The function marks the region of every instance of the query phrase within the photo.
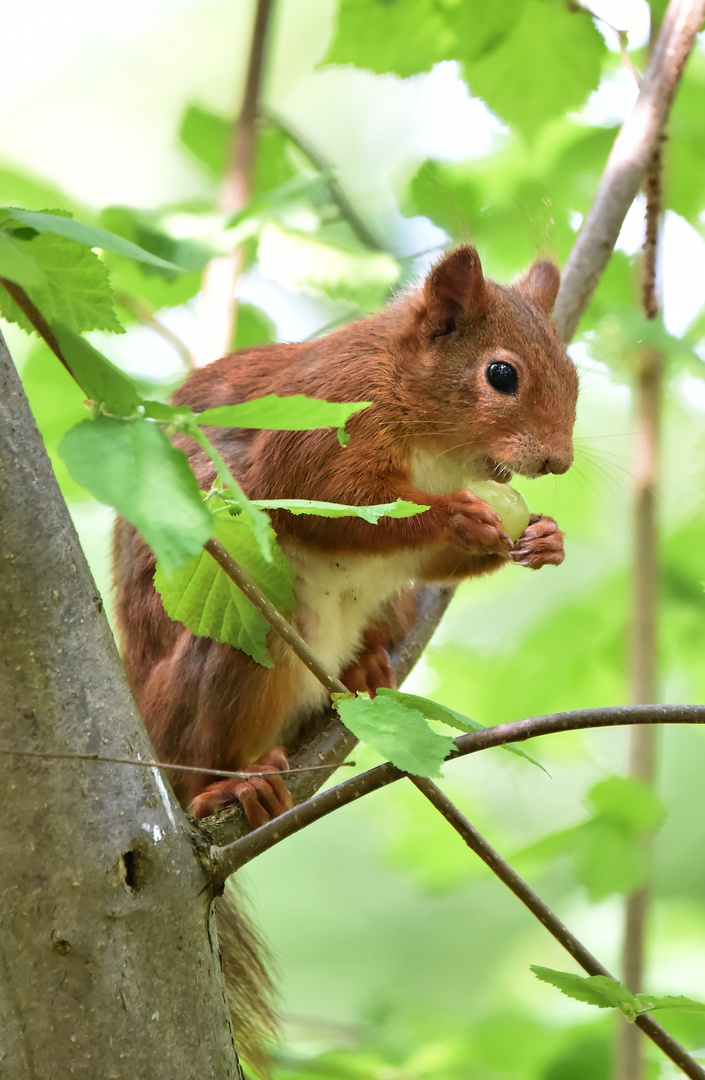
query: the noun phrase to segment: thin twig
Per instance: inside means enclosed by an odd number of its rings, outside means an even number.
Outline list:
[[[151,306],[141,299],[120,291],[114,291],[114,300],[132,315],[141,323],[156,333],[175,350],[188,370],[193,370],[196,366],[195,358],[182,340],[160,321],[156,318],[155,313]]]
[[[252,579],[217,539],[213,538],[204,544],[204,548],[210,554],[279,635],[287,642],[298,657],[330,693],[349,693],[348,688],[330,673],[304,640],[281,614]]]
[[[332,170],[331,164],[324,157],[319,150],[310,143],[284,118],[270,109],[264,109],[261,113],[272,125],[279,128],[286,136],[308,159],[317,171],[326,176],[326,184],[332,199],[356,236],[365,247],[375,251],[385,250],[376,239],[359,216],[348,199],[339,182],[331,176]]]
[[[257,147],[257,122],[266,48],[271,12],[274,0],[256,0],[256,6],[243,101],[239,116],[232,129],[228,147],[227,161],[217,200],[217,209],[229,213],[237,212],[247,204],[251,194]],[[245,249],[240,245],[234,252],[210,260],[204,272],[199,303],[199,339],[197,347],[197,363],[205,364],[229,352],[234,338],[237,315],[236,283],[243,267]]]
[[[438,787],[429,779],[411,776],[410,780],[454,828],[470,848],[514,894],[581,966],[590,975],[600,975],[613,978],[610,973],[558,918],[555,914],[489,843]],[[686,1075],[696,1080],[705,1080],[705,1071],[670,1034],[649,1015],[643,1014],[636,1018],[635,1023]]]
[[[567,261],[554,316],[565,341],[570,340],[608,262],[627,212],[640,188],[656,141],[665,122],[686,61],[705,16],[705,0],[670,0],[649,66],[643,78],[635,106],[616,138],[592,205]]]
[[[648,705],[579,710],[545,715],[498,725],[460,736],[454,740],[454,748],[447,761],[494,747],[567,731],[641,724],[705,724],[705,706],[691,705]],[[388,761],[302,803],[265,825],[232,843],[213,845],[210,850],[209,869],[217,881],[223,880],[236,870],[282,840],[335,810],[406,776],[406,774]],[[216,831],[207,820],[199,823],[209,837]]]
[[[0,277],[0,283],[5,289],[17,305],[39,335],[73,378],[73,374],[62,352],[58,342],[46,319],[34,304],[21,286],[5,278]]]
[[[62,753],[0,748],[0,756],[14,756],[44,760],[91,761],[139,767],[190,772],[215,776],[247,779],[261,776],[261,772],[235,771],[180,764],[154,760],[138,760],[133,758],[111,757],[96,753]],[[330,772],[332,768],[323,764],[277,770],[277,774],[283,776],[319,770]],[[335,767],[354,767],[355,761],[345,761]]]

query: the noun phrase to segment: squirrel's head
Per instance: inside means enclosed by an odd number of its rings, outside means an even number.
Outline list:
[[[414,299],[414,329],[401,378],[420,407],[412,441],[421,449],[463,463],[475,479],[509,480],[514,471],[530,477],[567,471],[573,460],[572,438],[578,383],[576,370],[550,317],[560,284],[559,270],[550,262],[536,262],[511,286],[502,286],[485,278],[476,249],[465,245],[447,254],[432,269]]]

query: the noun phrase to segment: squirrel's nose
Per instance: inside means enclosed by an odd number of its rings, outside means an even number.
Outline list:
[[[547,457],[542,463],[537,475],[560,474],[567,472],[571,465],[573,460],[572,447],[568,452],[561,454],[557,454]]]

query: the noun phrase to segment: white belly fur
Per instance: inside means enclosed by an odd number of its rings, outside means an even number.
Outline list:
[[[363,633],[380,613],[387,601],[409,586],[418,566],[420,553],[416,550],[387,556],[331,556],[313,552],[292,544],[284,544],[283,549],[295,572],[294,588],[297,602],[294,623],[300,634],[330,672],[338,677],[358,654]],[[322,706],[328,698],[327,691],[310,672],[303,668],[289,720],[297,719]]]
[[[308,550],[292,543],[281,545],[295,572],[296,611],[293,624],[328,670],[337,677],[358,655],[363,633],[392,597],[400,593],[416,577],[427,553],[417,549],[386,556],[330,556]],[[469,461],[450,455],[436,455],[417,450],[412,457],[412,482],[422,490],[438,495],[466,488],[474,471]],[[328,698],[328,693],[311,673],[301,665],[301,681],[292,699],[292,710],[285,722],[287,739],[296,733],[296,724],[313,710],[322,707]]]

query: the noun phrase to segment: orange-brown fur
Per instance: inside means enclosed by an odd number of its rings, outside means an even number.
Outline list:
[[[536,263],[515,286],[503,287],[484,279],[475,249],[461,248],[442,259],[420,287],[400,297],[382,312],[309,343],[264,346],[227,356],[193,373],[173,399],[198,411],[266,395],[304,394],[333,401],[373,401],[348,422],[349,444],[341,449],[335,431],[287,432],[211,428],[207,432],[250,497],[261,499],[311,499],[363,505],[406,499],[430,506],[429,511],[410,518],[382,519],[376,526],[356,518],[330,519],[278,511],[271,515],[278,537],[297,569],[298,606],[291,619],[303,635],[322,636],[315,600],[316,575],[349,574],[352,597],[366,570],[399,579],[353,640],[341,646],[337,670],[355,690],[392,683],[386,651],[391,636],[399,635],[404,620],[390,613],[408,580],[449,580],[489,572],[512,560],[534,568],[563,559],[562,537],[553,520],[536,515],[522,538],[512,546],[494,513],[465,487],[444,488],[444,477],[507,478],[513,470],[531,476],[567,470],[571,461],[577,378],[549,316],[557,290],[558,272],[549,263]],[[168,618],[152,585],[154,558],[134,529],[122,520],[116,527],[115,554],[118,623],[128,677],[160,759],[213,768],[242,769],[268,752],[297,717],[297,697],[312,696],[302,664],[272,635],[275,669],[264,669],[235,648],[198,638]],[[173,780],[178,797],[200,816],[237,794],[234,786],[185,773]],[[489,385],[485,370],[494,358],[512,363],[520,375],[517,395],[499,393]],[[183,436],[175,441],[187,454],[202,488],[214,481],[213,466],[200,448]],[[252,820],[263,820],[286,805],[286,795],[276,777],[262,812],[247,810]],[[426,474],[433,479],[437,492],[418,485]]]

